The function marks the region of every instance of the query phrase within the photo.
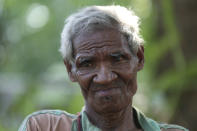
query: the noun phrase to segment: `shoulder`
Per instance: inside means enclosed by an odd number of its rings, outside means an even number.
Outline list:
[[[168,124],[159,124],[159,125],[161,129],[161,131],[189,131],[189,130],[183,127],[178,125]]]
[[[38,111],[31,114],[27,116],[21,125],[18,131],[36,131],[38,129],[42,130],[49,131],[52,129],[57,131],[62,129],[63,128],[70,130],[69,129],[71,128],[72,122],[76,117],[76,115],[71,114],[64,111],[58,110],[41,110],[43,111]]]
[[[186,130],[178,129],[161,129],[161,131],[184,131]]]
[[[146,117],[143,113],[138,110],[139,109],[134,108],[134,115],[136,112],[137,118],[137,119],[139,123],[142,128],[143,129],[153,131],[189,131],[189,130],[181,126],[170,124],[163,124],[156,121],[150,118]]]

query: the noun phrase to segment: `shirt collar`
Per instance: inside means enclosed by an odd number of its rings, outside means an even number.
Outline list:
[[[137,114],[137,118],[138,122],[143,130],[146,131],[160,131],[160,127],[158,126],[157,122],[156,122],[153,120],[148,118],[141,112],[137,109],[138,108],[133,107],[134,112]],[[99,131],[101,130],[90,122],[85,111],[83,110],[85,109],[82,109],[81,114],[82,117],[81,118],[82,125],[83,131]]]

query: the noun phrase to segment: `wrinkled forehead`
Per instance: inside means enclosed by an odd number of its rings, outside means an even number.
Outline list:
[[[75,45],[79,42],[77,41],[83,42],[81,41],[86,41],[88,38],[88,40],[93,39],[93,40],[99,38],[97,37],[102,36],[99,34],[103,34],[102,37],[101,41],[102,40],[112,39],[113,36],[115,40],[116,38],[116,40],[121,38],[122,36],[122,34],[117,30],[110,28],[107,29],[103,29],[91,30],[86,30],[82,32],[75,37],[74,36],[73,42]]]
[[[126,39],[119,31],[112,29],[105,29],[107,30],[103,30],[91,31],[92,32],[87,31],[83,33],[82,33],[73,39],[73,50],[74,55],[75,55],[81,51],[86,50],[90,50],[90,49],[99,47],[101,48],[107,46],[112,46],[110,47],[114,49],[117,48],[128,48],[128,43]]]

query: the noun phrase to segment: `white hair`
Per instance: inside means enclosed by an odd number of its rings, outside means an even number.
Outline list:
[[[71,63],[73,63],[74,58],[73,57],[73,45],[72,41],[75,37],[81,33],[90,29],[96,31],[96,29],[100,29],[113,28],[121,32],[127,38],[131,52],[135,54],[137,53],[139,46],[143,44],[145,42],[142,38],[139,33],[139,17],[135,15],[136,14],[132,11],[127,9],[127,8],[115,5],[111,5],[113,6],[92,6],[84,8],[75,13],[68,17],[65,21],[65,25],[62,32],[61,37],[61,46],[59,50],[65,60]]]

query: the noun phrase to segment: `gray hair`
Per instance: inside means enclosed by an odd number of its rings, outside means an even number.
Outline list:
[[[143,45],[144,41],[142,37],[140,36],[139,31],[139,17],[135,15],[133,11],[129,10],[124,7],[112,5],[113,6],[92,6],[84,8],[80,10],[76,13],[68,17],[65,21],[65,25],[62,32],[61,37],[61,46],[59,50],[65,60],[71,63],[73,63],[74,60],[73,55],[73,48],[72,41],[76,36],[85,31],[95,29],[93,30],[98,29],[113,28],[121,32],[127,38],[131,52],[135,53],[136,54],[140,45]]]

